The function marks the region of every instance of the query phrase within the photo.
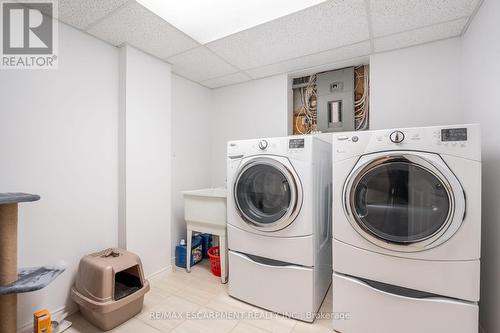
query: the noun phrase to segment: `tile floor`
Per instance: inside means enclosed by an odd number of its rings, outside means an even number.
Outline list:
[[[331,320],[327,319],[318,319],[312,324],[302,322],[279,316],[229,297],[227,293],[227,285],[221,284],[219,279],[212,275],[209,268],[208,259],[193,267],[190,275],[182,269],[175,268],[172,272],[151,280],[151,291],[145,296],[144,307],[141,313],[134,318],[109,332],[120,333],[194,332],[212,333],[253,333],[266,332],[291,333],[308,332],[315,333],[328,332],[332,333]],[[101,331],[90,324],[78,313],[67,319],[73,322],[73,326],[66,332],[71,333],[96,333]],[[214,318],[227,312],[232,313],[253,313],[255,318]],[[321,307],[321,312],[327,314],[332,312],[331,288]],[[174,317],[180,313],[196,314],[197,318]],[[172,313],[174,318],[161,317],[166,313]],[[158,318],[151,319],[152,314],[158,314]]]

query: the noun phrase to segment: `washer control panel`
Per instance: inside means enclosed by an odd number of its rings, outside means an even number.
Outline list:
[[[395,143],[399,143],[403,142],[405,138],[405,134],[402,132],[398,130],[395,131],[394,131],[390,134],[390,138],[391,142]]]
[[[268,145],[269,145],[267,140],[262,140],[260,141],[259,141],[258,145],[260,150],[264,150],[267,149]]]
[[[289,142],[289,149],[301,149],[305,147],[305,141],[302,137],[301,139],[290,139]]]

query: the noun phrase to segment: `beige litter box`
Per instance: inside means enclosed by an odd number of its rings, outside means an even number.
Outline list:
[[[71,290],[71,297],[79,306],[81,312],[85,318],[100,329],[107,331],[123,323],[140,312],[143,305],[144,296],[150,289],[149,282],[145,279],[140,258],[136,255],[124,250],[115,248],[88,255],[81,259],[75,285]]]

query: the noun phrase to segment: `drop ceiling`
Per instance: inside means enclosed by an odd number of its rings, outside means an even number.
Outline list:
[[[115,46],[128,44],[172,64],[173,72],[210,88],[215,88],[284,73],[290,73],[337,63],[365,57],[369,54],[397,49],[462,35],[483,0],[329,0],[232,34],[203,44],[196,40],[211,40],[214,36],[227,34],[227,30],[215,30],[202,36],[195,32],[191,32],[192,36],[187,34],[189,27],[184,27],[184,31],[135,1],[129,0],[59,0],[59,20],[86,32]]]

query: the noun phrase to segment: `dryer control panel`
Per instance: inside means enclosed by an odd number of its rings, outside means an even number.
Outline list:
[[[453,141],[451,142],[460,141],[467,141],[467,128],[447,128],[441,130],[441,141],[446,142]]]
[[[438,126],[434,127],[404,128],[384,130],[350,132],[346,132],[333,135],[333,151],[335,160],[344,159],[376,152],[400,150],[409,150],[452,155],[479,161],[481,160],[481,146],[480,129],[479,125],[472,125]]]

